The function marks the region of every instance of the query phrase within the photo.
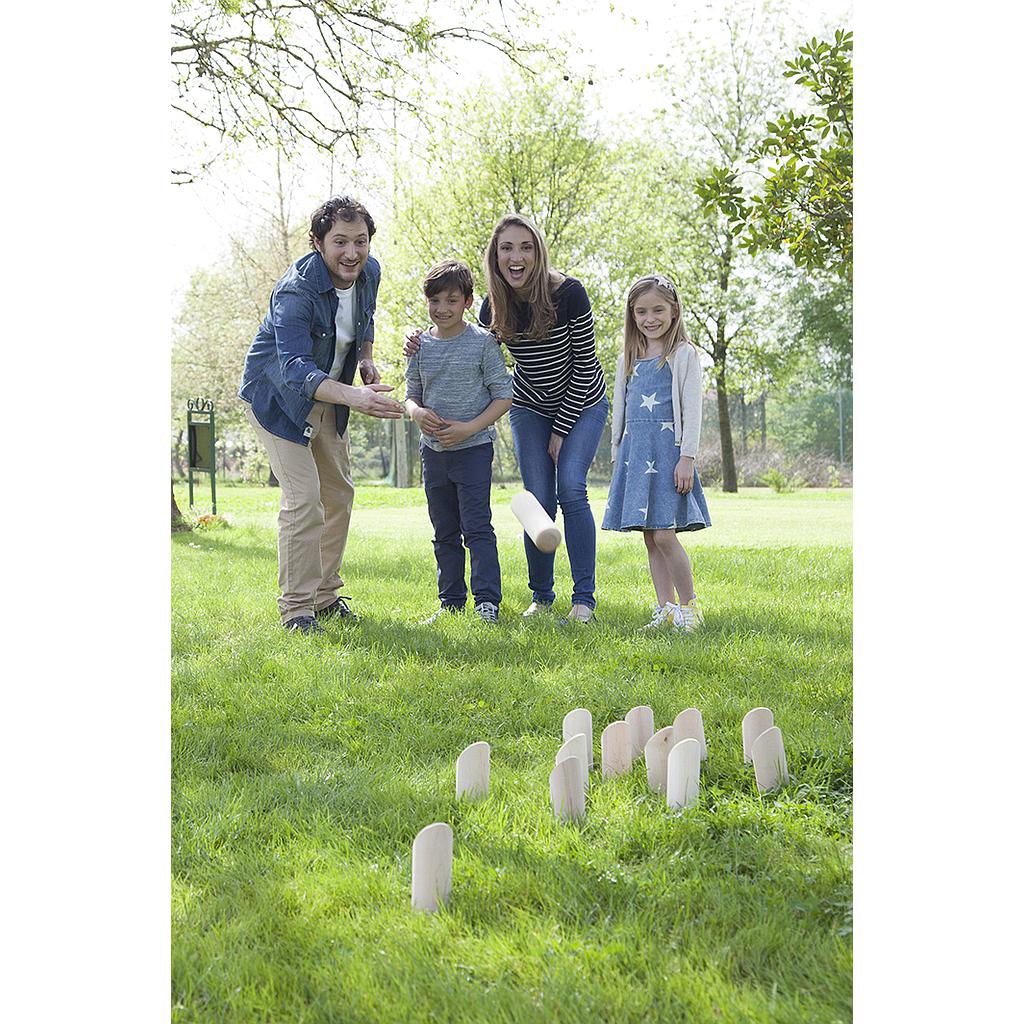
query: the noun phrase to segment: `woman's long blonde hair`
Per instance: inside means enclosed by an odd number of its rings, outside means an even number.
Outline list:
[[[548,250],[542,233],[534,223],[521,214],[509,214],[502,217],[495,226],[485,255],[485,274],[491,311],[491,329],[500,341],[512,340],[517,333],[515,310],[517,304],[529,306],[530,318],[526,333],[530,339],[543,339],[555,324],[557,319],[550,278]],[[521,226],[532,234],[536,253],[535,271],[525,299],[519,299],[499,270],[497,261],[499,236],[508,226]]]
[[[647,341],[637,326],[634,317],[634,308],[639,296],[652,289],[668,302],[674,311],[674,320],[669,330],[662,338],[663,351],[658,367],[662,368],[677,349],[686,344],[692,344],[683,323],[681,307],[676,288],[669,278],[662,275],[648,275],[638,279],[631,287],[628,293],[624,327],[624,368],[626,379],[631,375],[637,361],[646,352]]]

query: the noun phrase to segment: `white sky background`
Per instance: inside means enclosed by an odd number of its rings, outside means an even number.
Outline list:
[[[606,119],[626,117],[632,109],[658,101],[659,94],[645,75],[668,57],[674,29],[685,30],[698,21],[712,24],[725,5],[697,0],[648,0],[639,4],[593,4],[578,0],[551,6],[544,16],[545,32],[567,38],[571,70],[594,79],[587,91]],[[214,262],[225,253],[227,234],[238,234],[246,219],[258,218],[259,197],[275,174],[273,155],[245,145],[236,160],[218,162],[208,175],[190,185],[169,185],[172,230],[168,263],[173,293],[180,294],[195,269]],[[484,46],[452,42],[447,49],[460,74],[448,86],[459,92],[478,84],[481,78],[496,81],[513,69],[511,63]],[[302,169],[296,174],[290,209],[297,224],[329,194],[331,169],[326,155],[305,153],[301,158]],[[850,6],[847,0],[798,0],[788,5],[790,15],[801,28],[800,40],[835,24],[850,27]],[[334,170],[334,191],[346,192],[345,165],[352,157],[346,149],[338,153]],[[358,184],[351,190],[360,195]]]

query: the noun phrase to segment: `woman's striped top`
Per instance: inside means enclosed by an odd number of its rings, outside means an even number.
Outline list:
[[[596,354],[593,314],[586,290],[579,280],[567,276],[555,292],[557,322],[545,338],[537,340],[527,339],[524,334],[529,322],[529,310],[525,305],[517,310],[517,334],[515,340],[505,344],[516,361],[513,376],[513,405],[529,408],[554,420],[552,432],[564,437],[569,433],[583,409],[596,405],[605,395],[605,376]],[[484,298],[479,315],[480,325],[489,329],[491,321],[490,299]]]

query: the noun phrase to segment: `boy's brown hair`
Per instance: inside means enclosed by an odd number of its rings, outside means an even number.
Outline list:
[[[440,262],[431,267],[424,278],[423,285],[424,295],[429,298],[445,291],[459,289],[467,300],[474,294],[473,278],[470,269],[466,264],[459,261],[449,259]]]

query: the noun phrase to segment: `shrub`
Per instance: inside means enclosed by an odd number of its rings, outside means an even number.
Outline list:
[[[797,488],[804,486],[805,482],[797,475],[789,476],[778,469],[773,467],[762,475],[761,482],[765,485],[770,487],[777,493],[788,493]]]

